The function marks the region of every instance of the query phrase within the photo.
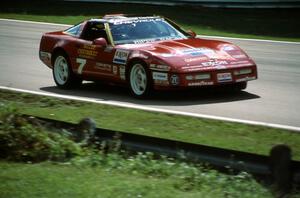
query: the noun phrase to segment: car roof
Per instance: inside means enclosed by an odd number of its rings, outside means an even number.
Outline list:
[[[103,18],[93,19],[88,20],[92,22],[94,21],[96,22],[109,23],[119,23],[135,21],[144,20],[162,19],[162,17],[158,16],[133,16],[121,14],[112,14],[108,15],[105,15]]]

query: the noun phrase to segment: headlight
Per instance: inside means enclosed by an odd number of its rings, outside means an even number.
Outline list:
[[[210,79],[210,74],[197,74],[199,75],[195,75],[195,79],[197,80],[201,80]]]
[[[177,74],[173,74],[172,76],[171,74],[170,81],[172,85],[175,85],[173,86],[179,85],[180,81],[179,83],[179,76]]]
[[[239,75],[248,74],[252,73],[252,70],[250,69],[242,69],[240,70],[236,70],[234,71],[234,75]]]
[[[186,80],[204,80],[212,78],[211,77],[209,73],[203,73],[205,74],[190,75],[186,75]]]
[[[193,80],[194,78],[194,76],[192,75],[187,75],[186,78],[186,80]]]

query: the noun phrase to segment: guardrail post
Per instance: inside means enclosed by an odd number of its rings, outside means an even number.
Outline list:
[[[292,186],[292,171],[291,150],[289,146],[282,144],[273,147],[270,152],[270,168],[272,176],[272,181],[274,185],[275,189],[279,194],[279,197],[282,197],[290,191]]]
[[[90,118],[84,118],[78,123],[76,133],[74,134],[74,138],[76,142],[80,142],[85,140],[86,141],[92,137],[93,137],[96,130],[96,124],[94,120]]]

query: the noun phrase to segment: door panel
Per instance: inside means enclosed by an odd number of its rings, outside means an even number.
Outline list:
[[[76,43],[76,55],[74,60],[75,68],[75,72],[80,75],[85,79],[94,78],[100,79],[105,78],[113,77],[114,74],[113,71],[112,61],[113,57],[114,49],[110,50],[106,50],[107,47],[98,46],[93,44],[91,41],[87,41],[82,39],[78,39]]]

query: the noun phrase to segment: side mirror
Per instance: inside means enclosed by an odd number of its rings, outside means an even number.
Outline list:
[[[94,40],[93,43],[94,45],[98,45],[103,47],[107,46],[107,42],[105,38],[98,38]]]
[[[195,38],[197,35],[194,31],[190,30],[187,30],[187,33],[193,38]]]

